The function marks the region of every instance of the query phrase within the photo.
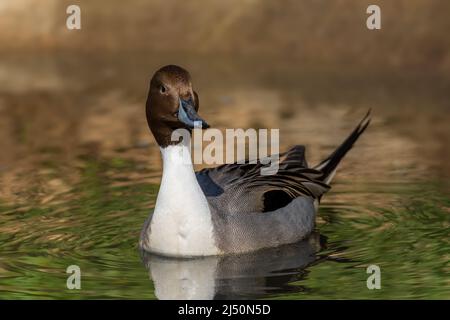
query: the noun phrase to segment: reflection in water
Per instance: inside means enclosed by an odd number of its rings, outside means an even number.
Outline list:
[[[307,239],[301,242],[276,248],[272,248],[246,254],[208,257],[191,259],[183,259],[169,258],[143,252],[142,257],[145,264],[149,271],[149,275],[154,284],[156,298],[161,299],[224,299],[261,298],[279,292],[293,292],[302,290],[300,286],[290,287],[289,283],[301,280],[306,267],[317,260],[316,254],[320,249],[320,234],[314,233]]]

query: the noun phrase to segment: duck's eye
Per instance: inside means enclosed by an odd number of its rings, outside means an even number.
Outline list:
[[[160,91],[161,93],[165,93],[167,90],[165,86],[163,85],[160,86]]]

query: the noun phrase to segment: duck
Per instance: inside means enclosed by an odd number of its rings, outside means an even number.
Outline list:
[[[191,133],[194,128],[208,129],[209,125],[199,114],[199,96],[193,88],[191,76],[184,68],[174,65],[167,65],[156,71],[151,79],[146,104],[146,117],[149,128],[159,146],[162,159],[162,174],[160,186],[153,211],[145,221],[140,235],[139,246],[143,251],[162,256],[187,258],[239,254],[295,243],[303,240],[314,231],[317,212],[322,196],[331,189],[330,183],[334,176],[339,163],[370,124],[370,110],[345,140],[331,154],[318,164],[312,167],[308,166],[305,156],[305,148],[302,144],[294,146],[287,151],[278,155],[278,171],[269,175],[261,175],[262,160],[255,163],[228,163],[212,168],[205,168],[196,172],[191,159],[190,146],[186,139],[173,140],[172,135],[177,129],[185,129]]]

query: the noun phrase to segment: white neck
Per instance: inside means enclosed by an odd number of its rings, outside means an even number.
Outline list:
[[[197,181],[191,159],[189,146],[182,144],[161,148],[163,164],[163,174],[155,208],[150,225],[150,241],[148,250],[169,256],[202,256],[219,254],[216,246],[215,246],[211,216],[207,200]]]

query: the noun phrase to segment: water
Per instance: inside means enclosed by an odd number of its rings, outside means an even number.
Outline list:
[[[310,66],[259,59],[159,57],[133,53],[99,56],[55,53],[51,54],[3,56],[0,63],[0,282],[0,298],[6,299],[219,298],[327,299],[331,298],[450,298],[449,277],[450,240],[449,151],[449,80],[443,76],[419,71],[383,73]],[[140,253],[137,244],[142,224],[154,207],[161,170],[159,152],[150,135],[144,118],[144,103],[150,74],[159,66],[174,61],[190,69],[201,100],[200,114],[212,125],[221,129],[243,127],[280,128],[281,150],[296,143],[306,144],[309,163],[316,163],[341,142],[371,106],[374,115],[372,125],[343,162],[330,191],[323,199],[315,233],[305,242],[246,255],[217,258],[175,260]],[[382,290],[368,290],[366,267],[373,263],[381,267]],[[66,268],[70,265],[79,265],[82,272],[81,290],[68,290]]]

